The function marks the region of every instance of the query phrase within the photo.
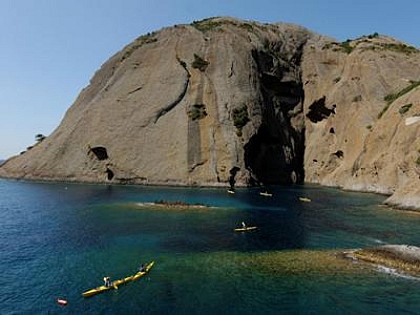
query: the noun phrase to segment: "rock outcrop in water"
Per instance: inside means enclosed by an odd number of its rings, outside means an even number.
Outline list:
[[[412,274],[418,276],[420,273],[420,248],[415,246],[405,245],[385,245],[377,247],[362,249],[344,254],[348,257],[354,258],[363,261],[395,269],[400,272]]]
[[[103,65],[67,112],[59,127],[47,138],[19,156],[9,159],[0,169],[0,176],[17,178],[116,183],[225,186],[229,183],[238,185],[281,184],[310,182],[356,190],[371,191],[390,194],[389,203],[404,207],[418,207],[420,195],[420,101],[420,55],[417,49],[384,36],[372,35],[341,43],[294,25],[247,22],[229,18],[214,18],[186,25],[179,25],[140,37],[115,55]]]

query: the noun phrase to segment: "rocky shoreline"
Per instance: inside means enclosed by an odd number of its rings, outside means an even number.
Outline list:
[[[420,275],[420,247],[408,245],[384,245],[382,246],[356,250],[349,252],[345,252],[343,253],[345,257],[368,263],[369,263],[395,269],[400,272],[418,276]]]

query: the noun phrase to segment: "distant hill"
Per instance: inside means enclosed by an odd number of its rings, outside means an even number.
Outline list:
[[[385,202],[402,207],[420,209],[420,51],[397,40],[377,33],[342,42],[314,33],[299,26],[281,23],[269,24],[226,18],[211,18],[185,25],[177,25],[141,36],[106,61],[79,95],[56,130],[44,140],[0,167],[0,177],[70,181],[139,184],[204,186],[254,186],[275,184],[310,183],[393,195]]]

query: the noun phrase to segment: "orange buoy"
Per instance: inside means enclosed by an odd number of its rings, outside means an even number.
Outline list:
[[[64,306],[68,304],[68,301],[64,299],[59,299],[61,298],[57,299],[57,303],[60,305]]]

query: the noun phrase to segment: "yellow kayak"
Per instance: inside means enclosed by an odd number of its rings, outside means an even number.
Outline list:
[[[110,286],[107,286],[103,285],[93,289],[86,291],[82,293],[83,297],[90,297],[97,294],[113,289],[118,289],[118,285],[119,286],[128,282],[137,280],[149,272],[149,270],[153,267],[154,263],[154,261],[153,261],[147,265],[144,271],[140,271],[133,275],[120,279],[113,281]]]
[[[251,227],[247,227],[235,228],[234,231],[236,232],[240,232],[249,231],[257,229],[257,227],[255,226],[249,226]]]

